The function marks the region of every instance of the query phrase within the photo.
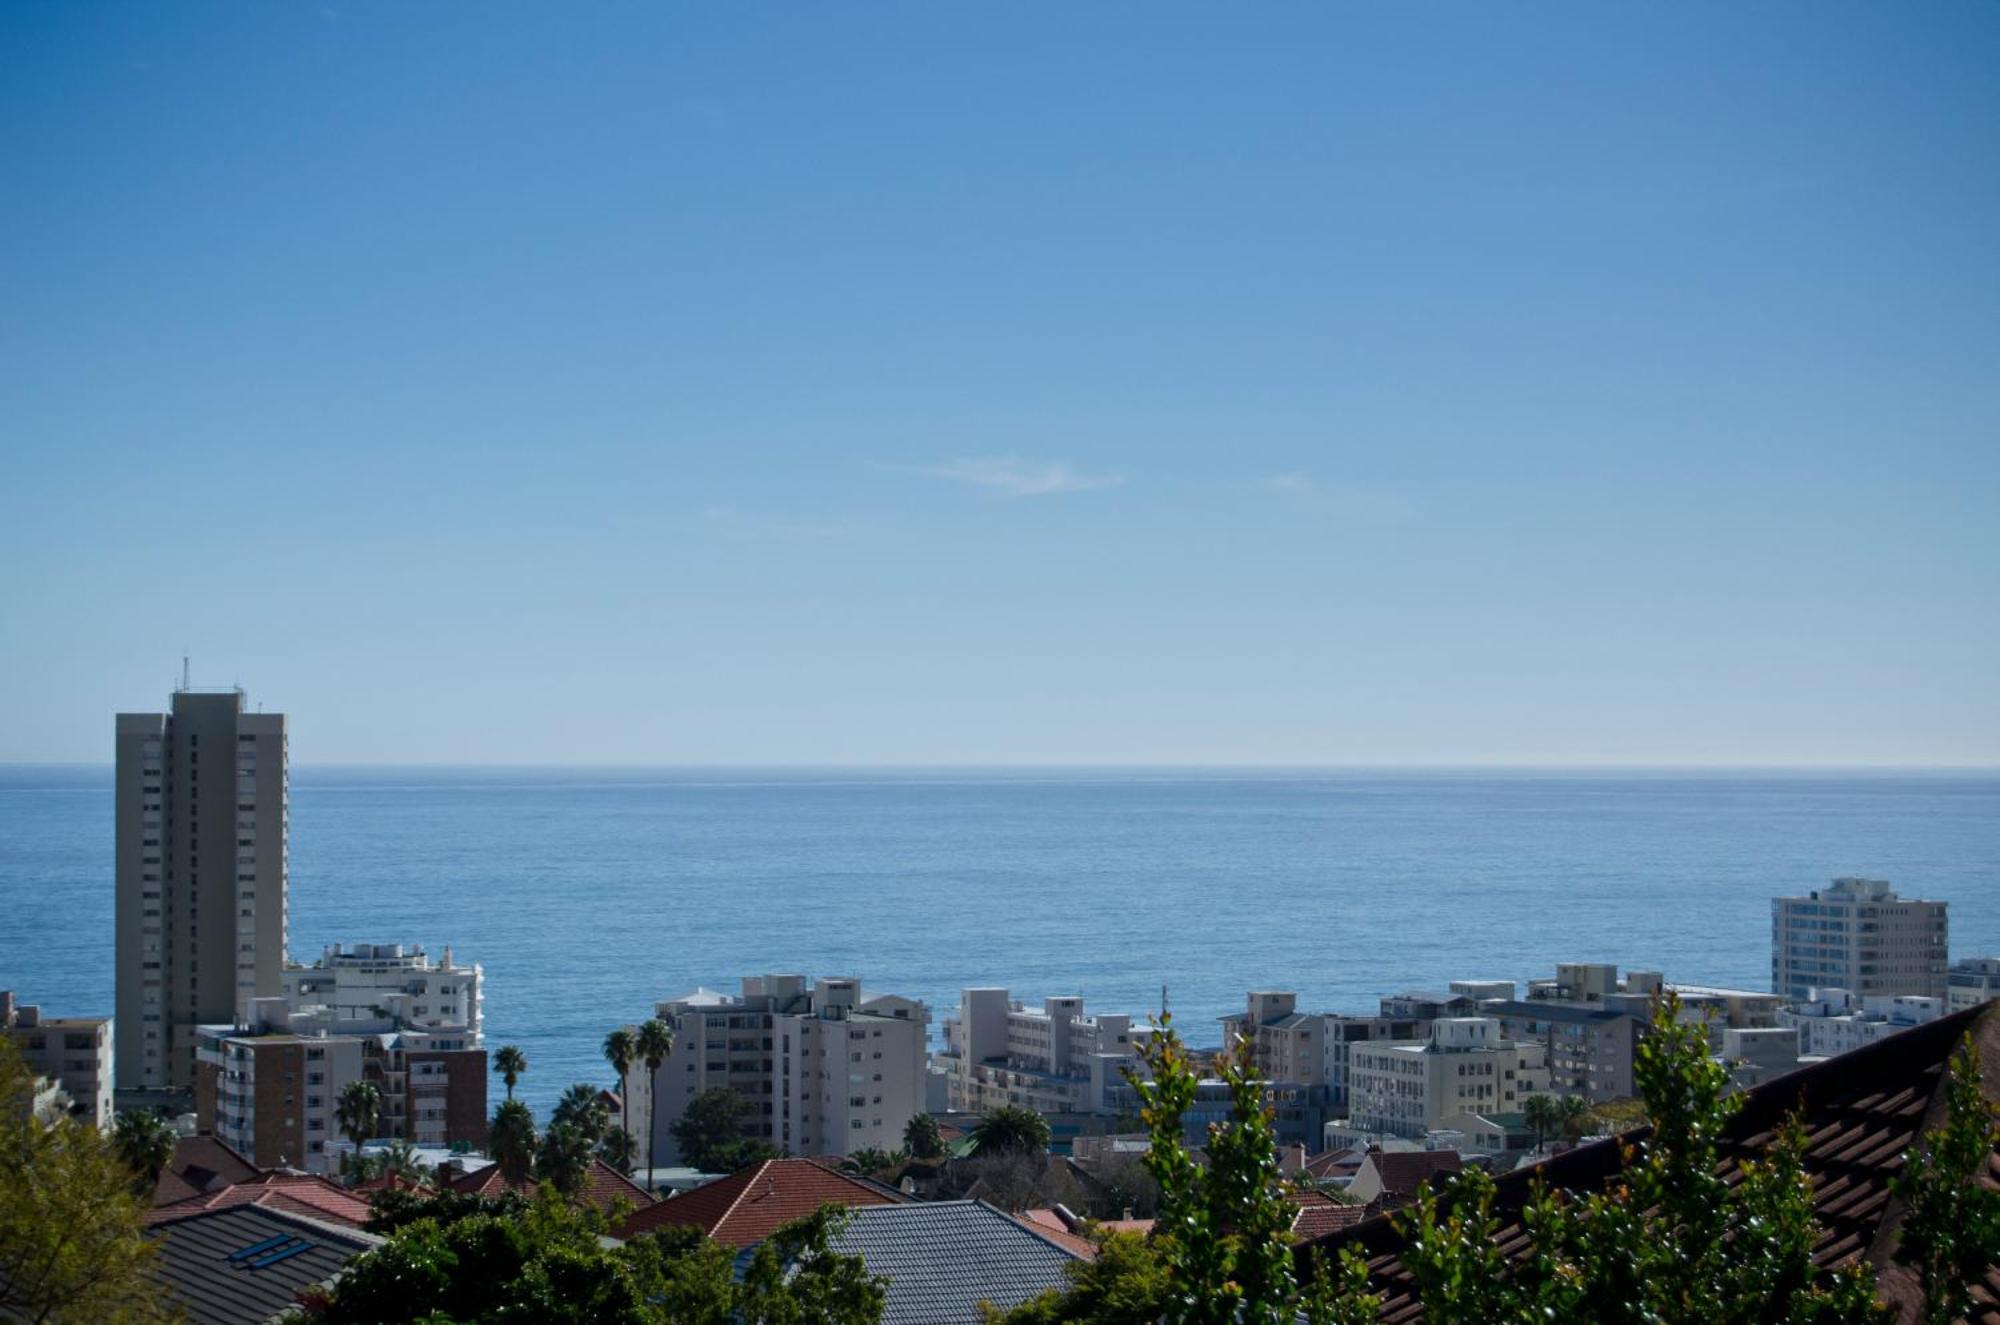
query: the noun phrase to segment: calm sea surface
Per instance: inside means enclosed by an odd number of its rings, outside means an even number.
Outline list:
[[[1527,979],[1568,958],[1657,967],[1684,981],[1767,986],[1770,897],[1848,873],[1890,878],[1902,891],[1950,901],[1954,956],[2000,953],[2000,774],[1257,771],[819,771],[300,769],[293,770],[291,931],[294,956],[309,958],[330,941],[415,941],[485,965],[488,1044],[520,1043],[531,1061],[524,1094],[540,1112],[569,1081],[611,1078],[596,1049],[606,1030],[700,984],[732,990],[744,972],[856,973],[872,988],[926,998],[940,1020],[964,984],[1007,984],[1023,997],[1076,992],[1092,1007],[1138,1014],[1157,1007],[1164,982],[1179,1022],[1201,1042],[1250,987],[1295,988],[1311,1010],[1370,1010],[1377,995],[1468,976]],[[108,1013],[112,1005],[112,819],[109,769],[0,767],[0,983],[60,1013]]]

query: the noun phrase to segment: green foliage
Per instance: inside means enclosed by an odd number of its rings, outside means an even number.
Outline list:
[[[621,1127],[612,1127],[599,1142],[596,1152],[599,1158],[622,1174],[630,1176],[633,1170],[638,1147],[632,1136]]]
[[[1140,1235],[1118,1232],[1100,1237],[1096,1259],[1073,1262],[1064,1268],[1070,1283],[1062,1290],[1051,1289],[1006,1312],[983,1308],[983,1325],[1154,1325],[1162,1318],[1173,1282],[1161,1254]]]
[[[530,1202],[524,1197],[511,1191],[494,1198],[452,1191],[415,1191],[385,1189],[370,1196],[371,1215],[364,1227],[369,1231],[386,1236],[421,1220],[430,1220],[442,1226],[477,1215],[515,1216],[525,1210]]]
[[[1474,1321],[1503,1325],[1871,1325],[1886,1319],[1865,1268],[1832,1277],[1817,1273],[1810,1256],[1818,1234],[1803,1162],[1807,1139],[1796,1123],[1783,1126],[1764,1159],[1747,1162],[1733,1189],[1717,1173],[1719,1137],[1741,1098],[1727,1094],[1727,1070],[1711,1058],[1704,1027],[1681,1021],[1678,1001],[1670,994],[1654,1006],[1651,1029],[1635,1057],[1635,1076],[1652,1119],[1652,1133],[1628,1155],[1623,1177],[1605,1192],[1580,1198],[1538,1189],[1522,1212],[1530,1243],[1526,1257],[1510,1262],[1493,1242],[1501,1219],[1493,1212],[1494,1185],[1484,1173],[1473,1169],[1455,1178],[1442,1196],[1427,1188],[1397,1220],[1406,1239],[1403,1260],[1416,1282],[1427,1324]],[[1564,1115],[1556,1109],[1543,1115],[1560,1129]]]
[[[532,1172],[538,1140],[533,1114],[525,1103],[510,1098],[497,1107],[489,1128],[488,1139],[489,1153],[500,1167],[503,1175],[511,1183],[519,1184],[526,1181]]]
[[[380,1153],[381,1174],[412,1180],[420,1180],[426,1176],[425,1170],[418,1157],[416,1148],[409,1140],[399,1138],[395,1140]]]
[[[374,1136],[378,1127],[381,1096],[379,1088],[370,1081],[358,1080],[347,1083],[341,1090],[336,1101],[335,1118],[337,1126],[357,1148],[364,1141]]]
[[[112,1140],[119,1157],[132,1172],[135,1195],[150,1196],[157,1185],[160,1175],[172,1158],[176,1143],[175,1135],[166,1122],[149,1110],[128,1110],[118,1114],[113,1125]]]
[[[578,1082],[567,1089],[550,1115],[550,1126],[569,1125],[583,1134],[591,1147],[595,1147],[610,1130],[611,1122],[609,1109],[597,1087],[588,1083]]]
[[[573,1196],[583,1189],[594,1155],[594,1145],[586,1133],[572,1123],[555,1122],[544,1132],[535,1151],[534,1174],[538,1181],[550,1184],[564,1196]]]
[[[1922,1325],[1942,1325],[1966,1315],[1970,1308],[1970,1285],[1989,1267],[2000,1262],[2000,1193],[1979,1183],[2000,1143],[2000,1112],[1984,1095],[1977,1048],[1969,1034],[1952,1057],[1946,1092],[1947,1115],[1941,1126],[1925,1137],[1923,1144],[1908,1153],[1892,1191],[1909,1205],[1901,1229],[1897,1259],[1916,1268],[1924,1299]]]
[[[742,1129],[756,1111],[750,1099],[728,1088],[716,1088],[696,1095],[670,1129],[685,1163],[706,1172],[727,1173],[777,1155],[776,1150],[762,1142],[742,1135]]]
[[[661,1108],[658,1087],[658,1071],[672,1052],[674,1041],[673,1032],[667,1023],[656,1018],[641,1024],[635,1036],[635,1052],[647,1067],[650,1107],[656,1113]],[[657,1116],[649,1119],[645,1149],[645,1163],[648,1168],[653,1167],[652,1147]],[[628,1120],[631,1112],[629,1102],[627,1108]]]
[[[516,1084],[529,1066],[523,1051],[517,1045],[505,1045],[495,1052],[492,1070],[503,1078],[507,1099],[512,1101]]]
[[[907,1163],[911,1157],[907,1151],[886,1151],[875,1148],[864,1148],[854,1152],[847,1157],[846,1166],[856,1172],[866,1175],[875,1175],[891,1173]]]
[[[911,1117],[905,1127],[903,1137],[904,1147],[911,1156],[920,1159],[934,1159],[943,1155],[944,1149],[940,1128],[935,1117],[927,1113],[918,1113]]]
[[[1037,1153],[1046,1151],[1052,1137],[1046,1118],[1032,1110],[1011,1106],[1000,1106],[984,1116],[972,1131],[973,1155],[982,1157],[1005,1153]]]
[[[1336,1267],[1322,1268],[1321,1279],[1302,1292],[1295,1276],[1289,1231],[1294,1213],[1278,1168],[1276,1138],[1247,1039],[1224,1051],[1215,1065],[1232,1098],[1232,1121],[1209,1126],[1204,1167],[1184,1143],[1183,1120],[1195,1101],[1200,1074],[1166,1017],[1140,1051],[1152,1079],[1129,1078],[1144,1103],[1141,1118],[1151,1135],[1146,1164],[1161,1188],[1153,1239],[1169,1283],[1160,1318],[1167,1325],[1290,1325],[1303,1312],[1314,1325],[1343,1325],[1372,1318],[1377,1303],[1354,1290],[1366,1277],[1350,1257]]]
[[[49,1325],[147,1325],[176,1318],[151,1277],[155,1250],[140,1234],[141,1199],[134,1191],[135,1167],[128,1164],[113,1141],[89,1125],[64,1117],[45,1125],[31,1115],[35,1080],[11,1042],[0,1036],[0,1319],[33,1321]]]
[[[833,1254],[829,1244],[839,1213],[826,1211],[782,1228],[757,1250],[739,1283],[733,1273],[734,1255],[695,1230],[673,1228],[617,1246],[605,1246],[606,1218],[545,1191],[532,1202],[471,1211],[442,1199],[393,1228],[388,1244],[355,1260],[332,1289],[306,1305],[300,1314],[325,1325],[449,1325],[453,1322],[534,1322],[550,1325],[871,1325],[879,1320],[885,1297],[883,1282],[868,1275],[858,1258]]]

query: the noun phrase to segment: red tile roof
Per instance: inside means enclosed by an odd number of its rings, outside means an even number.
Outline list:
[[[634,1213],[614,1233],[626,1239],[672,1224],[700,1226],[712,1239],[736,1249],[751,1246],[770,1236],[780,1225],[811,1214],[825,1204],[858,1207],[903,1203],[901,1197],[889,1189],[842,1174],[810,1159],[787,1158],[764,1161],[723,1179]]]
[[[1073,1231],[1053,1209],[1031,1209],[1014,1214],[1014,1218],[1027,1225],[1035,1232],[1083,1259],[1094,1259],[1097,1253],[1097,1244],[1087,1237]]]
[[[263,1172],[241,1154],[211,1135],[177,1138],[172,1157],[164,1168],[153,1198],[154,1205],[174,1204],[194,1194],[214,1190],[230,1184],[254,1180]]]
[[[629,1205],[644,1208],[654,1205],[654,1198],[642,1188],[601,1160],[594,1159],[586,1175],[583,1196],[588,1203],[601,1210],[608,1210],[620,1199]],[[494,1198],[510,1190],[525,1196],[532,1196],[536,1188],[536,1183],[508,1183],[498,1165],[494,1164],[451,1180],[450,1185],[454,1191]]]
[[[320,1219],[360,1229],[372,1212],[366,1198],[315,1175],[272,1173],[255,1181],[231,1184],[170,1205],[156,1206],[142,1213],[142,1223],[149,1225],[168,1223],[210,1211],[248,1204]]]
[[[1891,1261],[1902,1207],[1886,1189],[1906,1150],[1942,1118],[1946,1066],[1953,1048],[1969,1033],[1979,1045],[1988,1099],[2000,1099],[2000,1004],[1991,1003],[1915,1027],[1752,1088],[1721,1138],[1721,1175],[1732,1184],[1740,1179],[1742,1160],[1763,1155],[1786,1116],[1797,1109],[1809,1137],[1805,1160],[1821,1234],[1813,1252],[1815,1264],[1827,1269],[1865,1258],[1875,1266],[1883,1299],[1911,1320],[1921,1297],[1908,1268]],[[1622,1172],[1621,1142],[1636,1145],[1649,1135],[1643,1128],[1616,1139],[1585,1145],[1497,1178],[1494,1210],[1502,1223],[1495,1244],[1510,1257],[1527,1251],[1527,1235],[1517,1217],[1535,1182],[1580,1193],[1600,1190]],[[1381,1322],[1398,1325],[1423,1318],[1412,1280],[1400,1261],[1402,1238],[1388,1218],[1372,1217],[1319,1240],[1301,1254],[1330,1254],[1351,1245],[1368,1257],[1372,1288],[1384,1298]],[[2000,1325],[2000,1265],[1979,1282],[1969,1320],[1979,1325]],[[2000,1190],[2000,1152],[1995,1152],[1983,1184]]]

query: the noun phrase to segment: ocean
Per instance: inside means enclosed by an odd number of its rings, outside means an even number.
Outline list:
[[[1228,770],[808,770],[299,768],[292,775],[292,955],[308,961],[330,942],[415,942],[485,966],[487,1047],[519,1043],[531,1063],[521,1093],[542,1113],[569,1082],[613,1080],[597,1049],[610,1027],[646,1018],[655,1000],[769,971],[860,975],[868,988],[927,999],[940,1023],[966,984],[1006,984],[1021,998],[1078,993],[1089,1008],[1145,1014],[1167,1000],[1194,1043],[1219,1041],[1216,1021],[1253,988],[1293,988],[1307,1010],[1372,1011],[1377,996],[1468,977],[1528,980],[1569,959],[1661,969],[1680,982],[1769,987],[1769,899],[1849,873],[1890,879],[1903,893],[1949,900],[1953,956],[2000,954],[2000,772],[1844,772]],[[60,1015],[112,1010],[112,806],[109,768],[0,766],[0,984]]]

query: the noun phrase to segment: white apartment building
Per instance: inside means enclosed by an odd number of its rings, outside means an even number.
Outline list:
[[[1809,999],[1813,987],[1847,989],[1862,997],[1907,994],[1944,999],[1947,995],[1948,905],[1943,901],[1900,898],[1886,881],[1839,877],[1828,887],[1804,895],[1773,898],[1772,989],[1790,1001]]]
[[[30,1072],[51,1082],[66,1098],[68,1115],[102,1129],[110,1127],[113,1115],[113,1024],[110,1018],[44,1018],[38,1005],[17,1005],[13,992],[0,990],[0,1035],[8,1039],[21,1054]]]
[[[1462,1114],[1517,1113],[1529,1095],[1548,1091],[1547,1050],[1541,1043],[1512,1041],[1502,1036],[1500,1021],[1491,1017],[1449,1017],[1436,1019],[1425,1042],[1354,1044],[1350,1050],[1348,1127],[1359,1132],[1416,1138],[1441,1129],[1446,1121]]]
[[[347,1031],[377,1031],[395,1028],[418,1028],[441,1032],[457,1032],[463,1048],[481,1048],[483,1011],[482,966],[457,966],[449,944],[438,961],[432,961],[421,946],[398,944],[326,945],[319,960],[309,966],[288,964],[282,971],[282,992],[293,1014],[306,1014],[319,1007],[327,1010],[336,1029]]]
[[[810,985],[799,973],[744,977],[738,996],[703,990],[657,1004],[656,1015],[674,1030],[674,1048],[659,1070],[656,1101],[651,1073],[641,1060],[628,1073],[627,1127],[638,1137],[650,1136],[653,1166],[673,1166],[681,1158],[670,1129],[691,1099],[711,1089],[728,1088],[750,1100],[754,1108],[746,1133],[794,1156],[843,1155],[867,1148],[898,1150],[910,1117],[925,1110],[929,1010],[922,1002],[894,995],[867,997],[857,978],[823,978]]]
[[[1136,1035],[1128,1014],[1085,1015],[1083,999],[1075,996],[1045,997],[1039,1009],[1029,1008],[998,986],[962,989],[959,1015],[943,1022],[944,1048],[939,1058],[948,1073],[950,1108],[974,1114],[1009,1105],[1049,1114],[1115,1115],[1120,1109],[1114,1093],[1124,1084],[1124,1071],[1140,1069]]]
[[[1778,1012],[1778,1023],[1797,1032],[1800,1054],[1824,1058],[1843,1054],[1891,1034],[1945,1016],[1948,1009],[1944,999],[1911,995],[1860,997],[1842,988],[1814,988],[1806,1001]]]
[[[278,995],[287,935],[288,740],[284,715],[248,711],[242,690],[200,690],[184,687],[174,692],[168,713],[119,713],[115,725],[115,948],[118,1086],[121,1090],[186,1091],[194,1084],[196,1027],[243,1019],[250,999]]]
[[[1948,1010],[1955,1011],[1976,1006],[1995,998],[2000,998],[2000,957],[1962,959],[1951,966],[1948,973]]]

